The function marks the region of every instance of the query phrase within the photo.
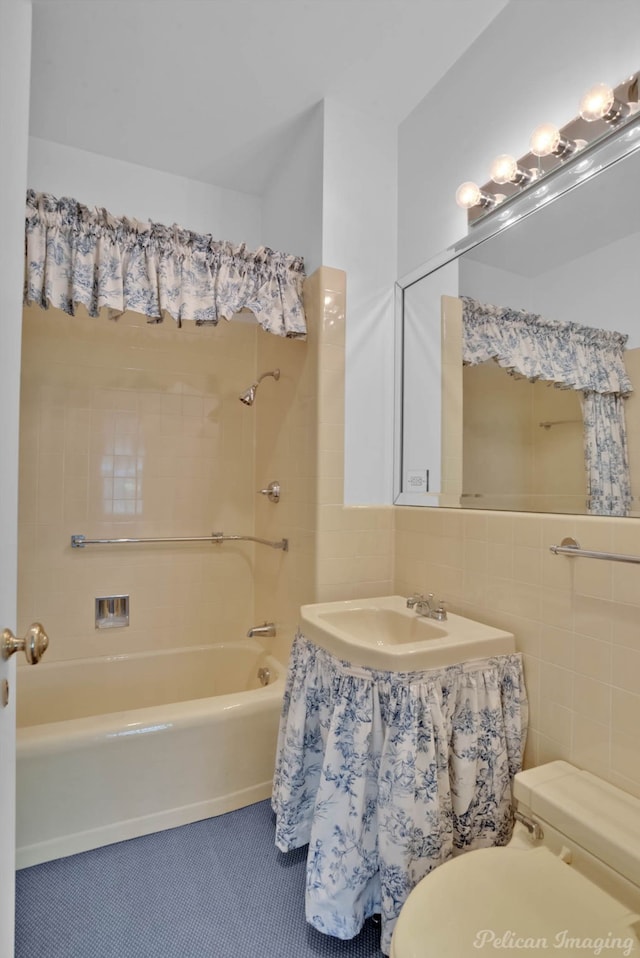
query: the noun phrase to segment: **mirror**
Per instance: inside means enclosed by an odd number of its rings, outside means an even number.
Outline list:
[[[611,137],[608,143],[588,150],[569,167],[483,219],[464,240],[397,284],[396,504],[423,505],[538,512],[640,516],[640,276],[640,204],[636,196],[640,176],[640,123]],[[519,327],[516,313],[543,319],[544,323],[582,332],[595,342],[615,331],[628,337],[620,359],[635,392],[617,400],[627,436],[606,419],[593,432],[584,391],[546,375],[531,382],[508,357],[469,362],[470,305],[464,297],[497,309],[512,338]],[[630,488],[623,504],[606,505],[594,491],[592,455],[604,442],[607,456],[623,460]],[[535,350],[541,334],[536,327],[524,352]],[[564,346],[554,351],[562,358]]]

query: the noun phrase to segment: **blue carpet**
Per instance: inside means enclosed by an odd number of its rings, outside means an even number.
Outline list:
[[[378,928],[369,920],[358,937],[347,942],[323,935],[306,924],[304,914],[306,848],[282,855],[274,846],[274,818],[268,800],[228,814],[28,868],[17,873],[16,958],[381,958]]]

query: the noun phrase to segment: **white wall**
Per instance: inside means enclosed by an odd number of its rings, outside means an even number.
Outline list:
[[[526,309],[533,312],[534,308],[531,301],[531,290],[532,282],[530,278],[507,270],[497,268],[464,255],[460,260],[460,289],[461,295],[469,296],[483,303],[501,306],[510,306],[516,309]]]
[[[535,280],[533,296],[533,310],[550,318],[618,331],[629,335],[627,349],[640,347],[640,330],[638,320],[640,297],[639,243],[640,234],[635,233],[570,262],[555,270],[551,270]],[[624,282],[616,281],[619,276],[624,276]]]
[[[401,125],[399,133],[399,239],[398,272],[401,276],[423,263],[466,233],[466,215],[455,206],[455,190],[463,180],[487,181],[490,163],[497,154],[505,152],[520,156],[527,152],[530,133],[544,120],[562,125],[576,115],[581,95],[596,82],[605,81],[614,85],[638,69],[638,36],[640,32],[640,4],[635,0],[619,0],[611,4],[586,0],[580,3],[563,0],[538,0],[534,3],[512,0],[486,30]]]
[[[322,263],[323,165],[324,105],[320,102],[306,116],[296,141],[270,183],[262,199],[262,244],[277,250],[303,256],[307,275],[311,275]]]
[[[322,260],[325,265],[345,270],[347,274],[346,370],[345,395],[345,502],[351,504],[390,503],[392,498],[393,372],[394,329],[393,316],[393,294],[396,256],[397,168],[396,131],[394,126],[329,98],[324,105],[324,179]]]
[[[210,233],[217,239],[246,244],[252,250],[262,244],[261,205],[259,197],[214,186],[182,177],[37,138],[30,137],[29,144],[28,184],[34,190],[51,193],[58,197],[70,196],[87,205],[104,207],[116,216],[124,215],[143,220],[149,219],[167,225],[177,224],[197,232]]]

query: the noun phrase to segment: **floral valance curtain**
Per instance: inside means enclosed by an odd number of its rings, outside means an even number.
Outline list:
[[[507,843],[511,834],[511,784],[521,765],[527,728],[528,708],[520,654],[505,655],[422,672],[400,673],[356,667],[336,658],[299,634],[292,648],[280,724],[272,802],[276,817],[276,846],[284,852],[307,845],[306,920],[320,931],[346,940],[356,935],[369,915],[382,914],[381,950],[389,955],[391,936],[400,910],[414,885],[434,868],[464,850]]]
[[[628,515],[632,502],[623,399],[634,390],[624,365],[624,350],[628,337],[618,332],[549,320],[524,311],[484,304],[463,296],[463,362],[474,365],[493,358],[511,373],[535,380],[546,380],[562,387],[581,391],[588,511],[598,515]]]
[[[146,315],[151,322],[160,322],[169,314],[180,325],[183,320],[193,320],[197,324],[216,324],[221,317],[228,320],[242,309],[250,310],[265,330],[280,336],[304,338],[306,327],[302,301],[303,259],[263,248],[250,252],[245,246],[214,240],[210,234],[199,234],[184,228],[113,216],[104,209],[89,208],[70,198],[59,198],[30,190],[27,195],[25,303],[57,307],[72,315],[79,303],[94,317],[104,308],[112,319],[129,309]]]
[[[463,296],[463,363],[477,364],[492,358],[508,370],[531,380],[547,380],[570,389],[627,395],[634,390],[624,365],[623,353],[628,337],[618,332],[588,327],[575,323],[550,320],[521,310],[484,304]]]

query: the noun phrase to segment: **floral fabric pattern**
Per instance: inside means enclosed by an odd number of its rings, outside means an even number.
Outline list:
[[[540,379],[552,382],[565,388],[626,396],[634,390],[625,368],[623,354],[628,337],[618,332],[583,326],[577,323],[549,320],[522,310],[483,304],[468,297],[461,297],[463,305],[463,362],[474,365],[492,358],[509,371],[533,381]]]
[[[624,365],[624,351],[628,336],[616,332],[549,320],[523,311],[483,304],[463,296],[463,363],[474,365],[493,358],[511,374],[525,377],[532,381],[547,380],[562,388],[581,390],[588,511],[596,515],[628,515],[632,505],[631,486],[623,399],[634,390]]]
[[[511,836],[511,783],[522,762],[528,714],[520,654],[507,655],[425,672],[398,673],[355,667],[339,660],[298,634],[292,648],[280,725],[272,803],[277,818],[276,845],[283,852],[308,844],[306,899],[306,919],[319,931],[345,939],[356,935],[369,915],[382,915],[381,949],[388,955],[394,923],[411,889],[431,870],[454,855],[473,848],[505,844]]]
[[[584,442],[587,483],[587,504],[590,513],[597,515],[627,516],[632,508],[632,499],[623,398],[614,394],[601,394],[594,392],[584,392],[581,398],[584,427]]]
[[[103,308],[113,320],[129,309],[144,314],[153,322],[161,322],[169,314],[180,326],[183,320],[193,320],[197,324],[217,324],[220,318],[229,320],[242,309],[251,310],[264,330],[283,337],[305,338],[306,328],[302,299],[303,259],[263,248],[253,252],[243,246],[214,240],[211,236],[176,227],[115,217],[103,209],[91,209],[70,198],[60,198],[28,190],[26,213],[26,269],[24,301],[48,308],[50,304],[73,316],[79,303],[95,318]]]

